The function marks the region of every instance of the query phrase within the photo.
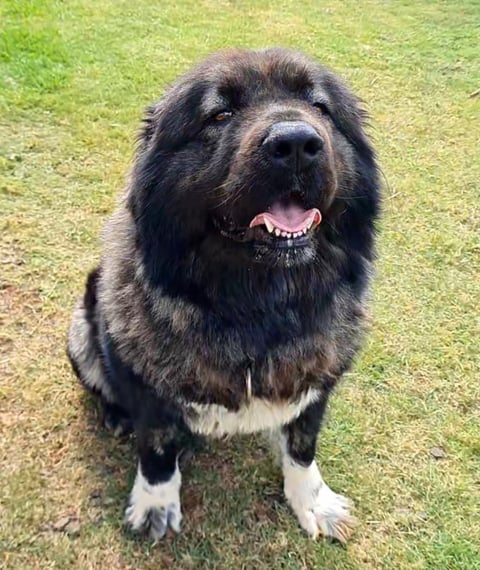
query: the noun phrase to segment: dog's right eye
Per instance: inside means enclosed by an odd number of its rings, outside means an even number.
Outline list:
[[[233,112],[228,110],[224,110],[217,113],[213,116],[213,121],[219,123],[225,122],[229,120],[232,116]]]

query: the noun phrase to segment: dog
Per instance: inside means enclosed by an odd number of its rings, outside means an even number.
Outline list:
[[[147,109],[126,191],[104,230],[101,261],[88,277],[85,293],[76,306],[68,336],[68,354],[76,374],[85,387],[97,395],[104,408],[105,423],[118,434],[134,430],[138,448],[138,469],[125,513],[126,524],[135,531],[147,532],[154,541],[163,537],[169,529],[179,533],[182,519],[179,456],[197,434],[218,437],[265,430],[280,452],[285,495],[302,528],[313,537],[321,535],[345,542],[353,523],[350,500],[332,491],[323,480],[315,458],[317,436],[329,396],[342,375],[349,369],[364,337],[369,286],[375,255],[376,222],[380,208],[380,186],[375,152],[365,130],[367,117],[358,99],[337,75],[304,54],[277,48],[261,50],[228,50],[214,54],[179,79],[158,102]]]

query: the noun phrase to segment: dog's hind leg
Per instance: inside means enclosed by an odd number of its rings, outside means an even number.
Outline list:
[[[128,414],[118,403],[107,378],[107,373],[102,358],[98,334],[98,324],[96,312],[97,308],[97,281],[100,270],[96,269],[89,274],[84,295],[75,307],[68,335],[67,351],[72,367],[80,381],[86,388],[100,399],[104,413],[103,422],[106,427],[112,430],[116,436],[131,432],[131,424]]]

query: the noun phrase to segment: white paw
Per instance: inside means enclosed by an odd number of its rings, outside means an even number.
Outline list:
[[[125,522],[133,531],[138,532],[146,531],[154,541],[163,538],[169,528],[178,533],[180,529],[182,517],[181,511],[180,496],[181,475],[177,465],[174,475],[168,482],[151,485],[144,477],[139,466],[135,482],[130,495],[129,504],[125,512]]]
[[[297,517],[302,528],[312,537],[316,538],[321,535],[345,542],[351,533],[355,521],[349,512],[351,504],[348,499],[333,492],[323,481],[315,461],[308,467],[303,467],[295,463],[289,458],[285,458],[283,466],[285,480],[284,487],[286,497]]]

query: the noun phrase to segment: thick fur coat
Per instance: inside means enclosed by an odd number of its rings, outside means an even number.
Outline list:
[[[135,161],[124,196],[104,230],[102,259],[89,277],[85,294],[76,307],[69,335],[68,353],[82,384],[99,395],[105,407],[106,423],[118,431],[134,428],[139,446],[139,469],[125,517],[134,530],[148,529],[154,538],[162,537],[168,527],[179,530],[181,517],[178,456],[194,432],[219,435],[268,429],[275,433],[282,450],[286,496],[305,530],[314,536],[320,533],[344,540],[351,524],[346,501],[323,484],[314,460],[316,437],[328,396],[341,375],[349,368],[361,342],[371,267],[374,257],[375,222],[379,205],[378,178],[374,152],[364,130],[365,117],[358,100],[337,76],[302,54],[280,49],[253,51],[228,51],[213,55],[173,85],[159,102],[147,110]],[[300,223],[312,224],[297,232]]]

